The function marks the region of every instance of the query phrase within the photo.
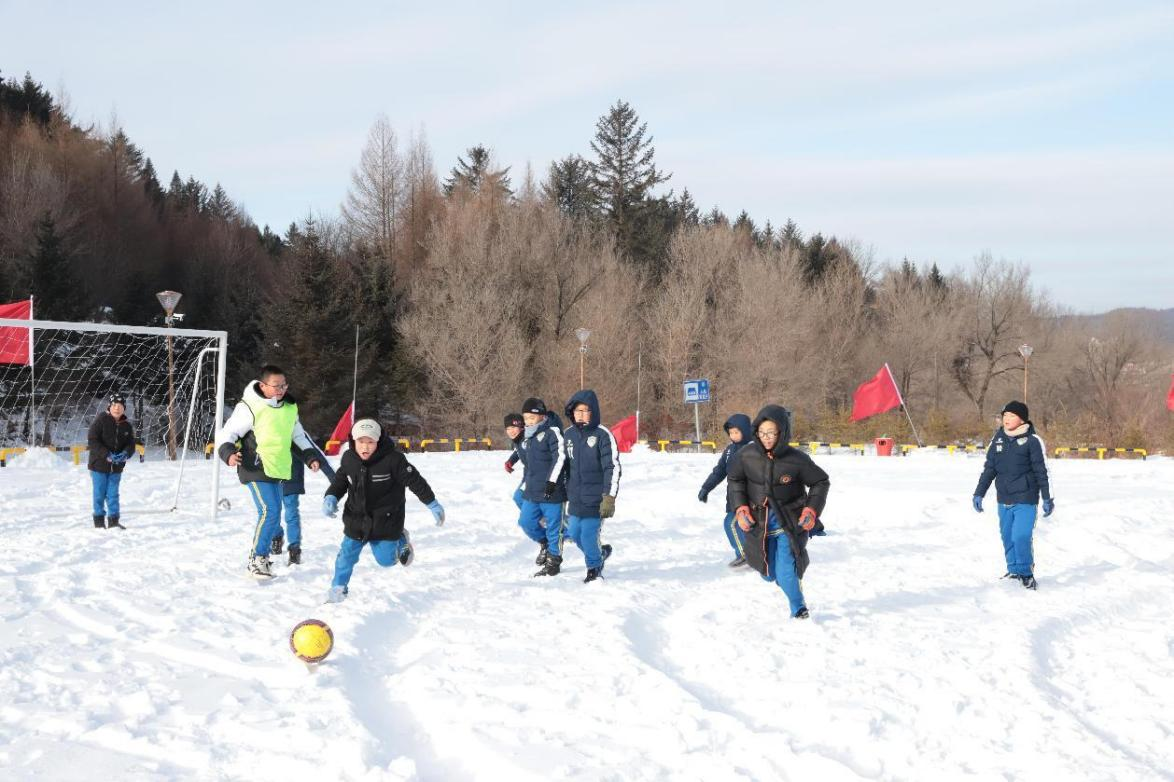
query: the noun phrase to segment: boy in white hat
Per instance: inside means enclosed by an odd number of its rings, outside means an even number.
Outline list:
[[[404,527],[406,487],[432,512],[437,526],[444,525],[445,513],[427,482],[412,466],[374,419],[365,418],[356,421],[351,430],[350,447],[342,456],[339,468],[324,497],[323,514],[328,517],[336,517],[340,498],[347,497],[343,513],[344,537],[336,559],[335,570],[327,602],[341,602],[349,592],[349,581],[362,549],[369,544],[376,562],[383,567],[410,564],[414,556],[408,532]]]

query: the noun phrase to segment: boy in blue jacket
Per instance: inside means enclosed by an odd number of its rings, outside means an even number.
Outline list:
[[[614,514],[621,472],[618,447],[610,431],[600,424],[601,417],[598,399],[593,390],[585,389],[574,394],[564,409],[571,422],[566,432],[566,452],[568,459],[567,495],[568,499],[568,534],[584,554],[587,568],[584,584],[601,578],[605,560],[612,554],[612,546],[600,542],[602,522]]]
[[[742,447],[752,441],[751,421],[747,415],[739,413],[730,416],[724,424],[724,428],[730,440],[730,444],[724,449],[717,463],[703,484],[698,496],[699,502],[706,503],[710,492],[726,479],[731,461]],[[734,568],[745,565],[746,561],[740,550],[735,532],[734,507],[727,487],[726,514],[723,521],[723,527],[729,544],[734,552],[734,559],[728,563],[729,567]]]
[[[522,414],[524,426],[523,437],[518,452],[524,467],[522,486],[523,500],[518,523],[528,537],[541,546],[535,563],[545,566],[534,575],[558,575],[562,561],[563,513],[562,503],[566,501],[565,457],[563,447],[563,434],[547,414],[547,409],[542,399],[530,398],[525,401]]]
[[[976,512],[983,512],[982,500],[993,481],[996,487],[1000,528],[1007,566],[1007,577],[1018,579],[1026,589],[1037,589],[1037,583],[1033,573],[1033,532],[1041,493],[1043,498],[1043,515],[1048,518],[1054,510],[1055,504],[1051,494],[1046,461],[1046,449],[1031,423],[1027,406],[1019,401],[1010,401],[1002,410],[1003,426],[996,431],[988,448],[985,464],[973,497],[973,506]]]

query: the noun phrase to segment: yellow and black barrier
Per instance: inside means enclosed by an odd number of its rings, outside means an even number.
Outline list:
[[[665,452],[668,445],[689,446],[693,446],[698,445],[708,447],[714,451],[718,450],[716,441],[700,441],[700,442],[689,440],[656,440],[660,452]]]
[[[1104,460],[1107,454],[1119,455],[1134,454],[1139,455],[1143,461],[1147,459],[1148,453],[1148,449],[1138,448],[1119,448],[1097,447],[1060,447],[1054,449],[1054,455],[1058,458],[1065,455],[1076,454],[1083,455],[1095,453],[1098,460]]]

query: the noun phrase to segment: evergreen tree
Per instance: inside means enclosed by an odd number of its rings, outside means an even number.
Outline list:
[[[75,274],[51,215],[47,212],[36,224],[35,249],[28,261],[28,275],[30,292],[36,299],[37,318],[63,321],[78,320],[85,315],[81,286]]]
[[[158,180],[156,171],[149,157],[145,159],[142,169],[141,180],[143,188],[145,194],[152,204],[158,206],[163,202],[164,196],[161,186]]]
[[[688,188],[684,188],[680,196],[672,203],[674,214],[674,218],[677,225],[682,226],[696,226],[700,224],[700,215],[699,210]]]
[[[755,237],[756,244],[760,247],[767,248],[775,246],[775,231],[771,222],[768,220],[760,231]]]
[[[266,223],[262,231],[258,232],[258,240],[267,253],[274,258],[280,257],[285,248],[285,243],[279,235],[273,232]]]
[[[185,203],[186,206],[191,208],[194,212],[205,213],[207,201],[207,187],[190,175],[183,187]]]
[[[492,169],[492,155],[489,149],[480,144],[467,150],[468,162],[462,157],[458,157],[458,163],[452,170],[444,185],[444,194],[450,197],[457,188],[476,194],[484,192],[506,197],[512,196],[511,182],[508,173],[510,168]]]
[[[551,163],[547,178],[541,188],[543,196],[547,201],[555,205],[564,214],[573,218],[589,218],[593,215],[594,201],[590,164],[579,155],[569,155],[561,160]]]
[[[357,392],[357,407],[375,412],[385,421],[398,420],[408,403],[411,390],[418,381],[401,345],[401,337],[397,325],[402,306],[402,293],[396,283],[393,266],[378,257],[362,260],[359,266],[359,281],[355,288],[354,312],[362,314],[356,321],[359,328],[359,382]]]
[[[716,226],[729,226],[729,221],[725,214],[715,205],[702,219],[702,224],[709,227]]]
[[[932,266],[928,276],[928,282],[932,289],[941,293],[945,293],[948,289],[948,284],[935,261]]]
[[[780,242],[785,247],[796,246],[801,246],[804,241],[802,233],[794,220],[788,219],[780,233]]]
[[[30,73],[26,72],[24,79],[19,84],[14,80],[6,82],[0,78],[0,109],[15,117],[27,117],[43,127],[49,125],[56,111],[52,97],[41,84],[33,80]]]
[[[640,212],[650,198],[652,189],[672,177],[657,169],[654,161],[655,153],[652,136],[647,136],[647,123],[641,123],[634,109],[622,100],[616,102],[607,113],[597,121],[595,137],[590,146],[597,157],[591,164],[593,187],[598,208],[613,230],[620,248],[639,264],[652,267],[659,260],[643,255],[649,248],[661,244],[650,237],[640,237],[637,233],[640,226],[658,229],[660,221]]]
[[[753,236],[756,232],[756,228],[753,221],[746,210],[742,210],[736,219],[733,225],[733,230],[742,232],[749,236]]]
[[[832,260],[832,254],[829,250],[828,242],[823,238],[821,234],[817,233],[808,241],[801,259],[804,279],[810,285],[819,281],[827,270]]]
[[[187,196],[182,179],[181,180],[178,170],[174,171],[166,194],[167,200],[171,207],[176,211],[183,211],[188,207]]]
[[[228,220],[236,217],[236,209],[224,190],[221,185],[217,183],[211,195],[207,200],[206,209],[208,215],[214,219],[223,220]]]

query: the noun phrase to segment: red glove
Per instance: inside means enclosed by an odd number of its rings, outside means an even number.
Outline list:
[[[800,527],[804,530],[810,532],[815,526],[817,519],[817,514],[815,510],[809,507],[805,507],[801,513],[798,522]]]
[[[513,463],[507,460],[504,465],[506,472],[512,474],[513,470],[514,470]]]
[[[735,512],[735,518],[740,528],[745,532],[755,525],[755,522],[748,506],[744,505],[738,508]]]

